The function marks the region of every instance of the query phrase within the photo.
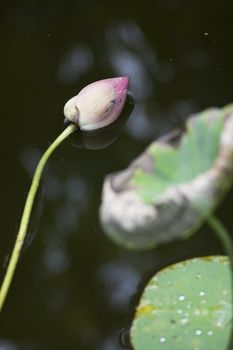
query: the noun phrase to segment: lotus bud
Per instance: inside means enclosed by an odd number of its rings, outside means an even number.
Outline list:
[[[129,82],[129,77],[116,77],[118,78],[113,78],[101,80],[88,85],[79,92],[79,94],[70,99],[65,105],[64,110],[64,114],[67,120],[77,125],[82,130],[95,130],[107,126],[116,120],[122,111],[126,99]]]

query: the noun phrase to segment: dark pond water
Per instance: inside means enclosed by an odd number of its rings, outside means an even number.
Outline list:
[[[63,129],[63,117],[62,112],[64,103],[88,83],[103,78],[127,74],[131,76],[131,91],[135,101],[134,110],[120,136],[110,147],[96,151],[75,148],[69,141],[62,145],[50,161],[45,171],[29,231],[30,235],[21,260],[3,312],[0,317],[0,350],[45,350],[49,349],[118,350],[128,346],[120,342],[122,331],[129,327],[135,307],[144,284],[157,270],[166,265],[189,257],[223,253],[222,247],[206,225],[194,236],[188,240],[165,246],[148,253],[133,253],[117,247],[102,232],[98,217],[102,183],[105,175],[123,168],[155,138],[182,124],[188,113],[198,111],[210,106],[221,106],[233,101],[232,1],[163,0],[139,1],[68,1],[10,0],[1,3],[0,59],[1,81],[1,222],[0,245],[1,272],[3,277],[6,258],[11,250],[17,230],[23,205],[34,168],[42,152]],[[218,210],[218,216],[233,233],[232,213],[233,195],[232,191]]]

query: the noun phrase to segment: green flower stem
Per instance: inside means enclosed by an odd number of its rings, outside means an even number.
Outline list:
[[[71,134],[78,128],[74,124],[70,124],[55,140],[48,148],[43,155],[36,168],[32,182],[28,194],[25,204],[21,220],[19,229],[15,243],[9,263],[2,285],[0,292],[0,312],[2,308],[12,281],[13,277],[21,252],[24,242],[26,235],[32,209],[34,201],[37,191],[42,173],[45,165],[47,161],[56,148]]]
[[[209,217],[208,215],[207,221],[209,225],[213,230],[217,236],[220,240],[225,251],[229,257],[230,258],[232,269],[233,267],[233,245],[230,233],[228,232],[224,226],[214,215],[210,215]]]
[[[220,240],[225,251],[229,257],[230,261],[231,271],[231,282],[232,300],[233,298],[233,245],[230,233],[229,233],[221,222],[214,215],[210,215],[207,219],[207,221],[209,225],[213,230],[217,236]],[[233,327],[231,330],[231,337],[230,337],[228,345],[227,350],[232,350],[233,348]]]

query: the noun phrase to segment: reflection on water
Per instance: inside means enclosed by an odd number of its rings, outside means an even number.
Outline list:
[[[80,79],[84,75],[93,68],[94,62],[94,57],[93,53],[90,48],[90,47],[84,45],[75,47],[70,50],[62,60],[62,62],[58,68],[58,79],[63,83],[68,85],[74,83]]]
[[[131,137],[141,140],[145,140],[153,137],[153,125],[149,119],[148,120],[144,104],[140,103],[138,103],[135,107],[134,111],[134,115],[132,119],[131,117],[126,127],[127,132],[128,132]]]
[[[127,306],[130,299],[134,293],[133,291],[135,291],[139,282],[139,276],[137,272],[128,265],[121,262],[116,261],[107,263],[99,267],[97,271],[97,276],[104,285],[105,286],[104,291],[105,302],[109,303],[117,311],[124,310]]]
[[[138,254],[123,251],[104,236],[98,218],[102,181],[106,174],[126,167],[130,161],[140,153],[149,142],[183,123],[188,114],[212,105],[221,106],[232,101],[233,80],[232,75],[231,27],[232,21],[228,14],[233,10],[233,3],[207,1],[200,4],[193,0],[150,0],[144,4],[129,1],[119,2],[58,1],[52,0],[44,2],[11,0],[6,3],[1,13],[0,55],[2,71],[2,86],[1,125],[3,132],[0,140],[3,153],[1,160],[1,235],[0,254],[2,262],[11,249],[17,229],[22,207],[32,174],[42,152],[61,130],[63,121],[62,110],[65,102],[87,84],[98,79],[127,74],[131,80],[130,92],[134,97],[135,106],[118,139],[113,140],[109,132],[103,143],[91,138],[80,141],[68,140],[54,155],[46,168],[29,230],[32,244],[27,244],[3,313],[0,318],[0,350],[45,350],[49,349],[118,350],[128,346],[119,341],[121,330],[129,327],[136,304],[143,286],[151,275],[160,268],[170,263],[193,256],[222,253],[219,243],[205,227],[190,240],[163,247],[152,252]],[[231,217],[232,193],[220,209],[220,213],[229,230],[233,230]]]
[[[13,342],[6,340],[1,340],[0,343],[0,349],[3,350],[17,350],[17,348],[14,344]]]
[[[132,86],[132,94],[137,101],[144,101],[152,95],[153,91],[153,79],[157,66],[157,60],[153,49],[147,44],[145,36],[135,22],[131,21],[126,21],[128,22],[114,23],[106,28],[106,37],[107,55],[114,70],[120,75],[129,75],[134,84]]]
[[[47,244],[44,255],[44,263],[45,267],[49,272],[50,273],[55,274],[59,274],[58,275],[66,270],[69,266],[69,262],[67,252],[65,251],[65,247],[60,244],[62,243],[54,239],[54,241],[50,240]]]

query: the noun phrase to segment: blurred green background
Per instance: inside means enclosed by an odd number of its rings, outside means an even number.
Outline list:
[[[182,124],[189,113],[196,112],[210,106],[222,106],[233,101],[233,65],[232,32],[233,1],[219,1],[179,0],[121,1],[9,0],[0,4],[1,136],[1,216],[0,249],[1,275],[5,274],[5,266],[16,235],[26,195],[34,169],[43,151],[63,129],[63,104],[87,84],[95,80],[127,74],[131,79],[130,93],[134,96],[135,107],[119,138],[108,148],[96,151],[75,148],[69,140],[62,145],[50,161],[46,169],[31,222],[28,239],[6,303],[0,318],[0,350],[47,350],[51,349],[112,350],[129,349],[127,331],[133,316],[134,309],[144,285],[157,270],[173,262],[196,256],[224,253],[217,239],[206,225],[189,240],[167,245],[153,251],[144,253],[132,253],[116,246],[102,232],[98,216],[103,179],[106,174],[125,168],[133,158],[139,154],[149,142]],[[217,212],[227,228],[233,233],[232,211],[233,196],[231,191]]]

